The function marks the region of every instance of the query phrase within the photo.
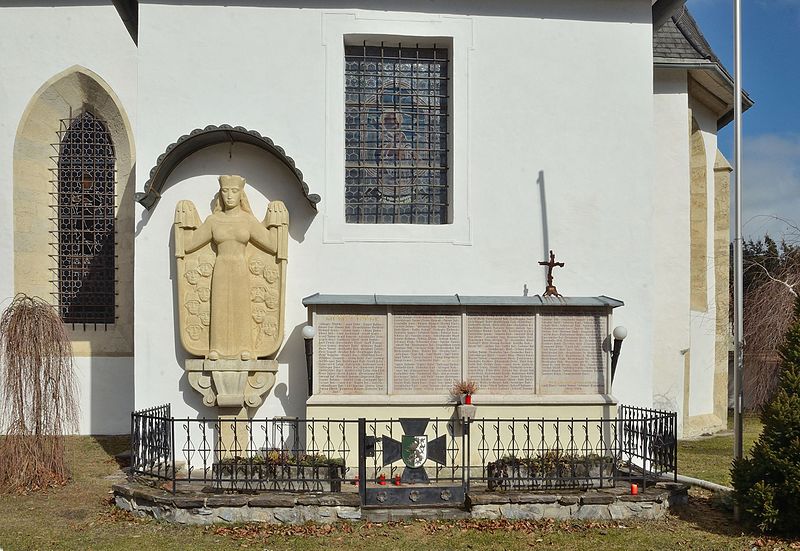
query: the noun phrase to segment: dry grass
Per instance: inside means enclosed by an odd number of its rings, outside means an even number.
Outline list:
[[[733,457],[733,435],[732,431],[733,415],[729,416],[729,431],[719,435],[692,440],[679,441],[678,458],[679,473],[685,475],[706,480],[727,486],[731,484],[730,470]],[[743,435],[744,454],[747,455],[760,434],[763,426],[758,417],[754,415],[745,415],[743,421],[744,428]]]
[[[455,549],[510,550],[550,549],[579,551],[688,549],[705,550],[800,549],[799,542],[765,538],[743,531],[726,512],[715,508],[706,494],[692,494],[689,507],[663,520],[646,522],[558,523],[550,521],[514,521],[414,522],[387,524],[365,523],[341,524],[331,527],[312,525],[292,527],[261,525],[228,525],[204,528],[175,526],[151,520],[141,520],[110,506],[109,491],[115,477],[122,476],[112,455],[127,448],[127,438],[67,437],[66,454],[74,476],[69,484],[32,495],[0,497],[0,548],[7,550],[55,549],[60,550],[112,549],[116,551],[230,549],[272,550],[381,550],[394,551],[409,549],[451,550]]]
[[[0,434],[7,435],[0,440],[0,491],[21,493],[65,483],[68,477],[67,465],[65,461],[63,435],[76,430],[78,415],[76,381],[73,367],[71,345],[62,322],[54,307],[41,299],[18,294],[0,318]]]

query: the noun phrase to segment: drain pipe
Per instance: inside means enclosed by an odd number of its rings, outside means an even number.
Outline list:
[[[730,493],[734,491],[732,487],[721,485],[713,482],[678,474],[677,477],[678,482],[701,488],[716,493]],[[674,475],[661,475],[662,480],[672,482],[675,480]]]

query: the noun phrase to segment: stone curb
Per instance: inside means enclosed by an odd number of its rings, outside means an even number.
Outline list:
[[[154,488],[132,481],[112,485],[117,506],[138,516],[148,516],[173,523],[205,525],[216,523],[243,522],[258,522],[291,524],[309,522],[327,523],[341,521],[368,520],[378,522],[415,519],[515,519],[600,520],[653,519],[663,517],[669,508],[685,505],[688,500],[688,486],[684,484],[665,483],[647,489],[638,495],[627,494],[622,487],[586,491],[581,494],[541,494],[529,491],[479,492],[468,494],[464,508],[413,507],[392,509],[361,508],[359,495],[353,492],[339,493],[307,493],[267,492],[255,495],[239,494],[204,494],[200,491],[174,495],[159,488]]]

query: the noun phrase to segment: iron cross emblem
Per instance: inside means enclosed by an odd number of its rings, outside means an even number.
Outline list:
[[[554,267],[565,267],[565,262],[556,262],[554,251],[550,250],[549,261],[541,261],[537,264],[548,267],[547,276],[547,285],[543,296],[550,296],[561,297],[553,283],[553,276],[552,272]]]
[[[400,442],[386,435],[382,436],[383,466],[388,465],[401,459],[406,466],[400,478],[404,484],[411,483],[425,483],[429,481],[424,465],[428,459],[441,465],[446,463],[446,436],[442,435],[429,441],[425,434],[429,419],[425,418],[404,418],[399,420],[404,432]]]

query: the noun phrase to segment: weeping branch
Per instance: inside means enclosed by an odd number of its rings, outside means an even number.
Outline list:
[[[71,345],[64,326],[55,308],[41,299],[20,294],[16,296],[0,318],[0,434],[6,434],[0,437],[0,492],[21,493],[66,483],[69,477],[64,455],[64,435],[76,430],[79,416],[76,376],[74,371]]]
[[[761,275],[760,282],[754,285],[746,295],[744,307],[744,347],[746,404],[748,409],[756,411],[770,400],[777,389],[780,361],[778,349],[792,322],[793,306],[800,290],[800,257],[795,246],[789,246],[789,254],[785,254],[780,258],[767,255],[762,259],[751,258],[747,260],[748,267]]]

